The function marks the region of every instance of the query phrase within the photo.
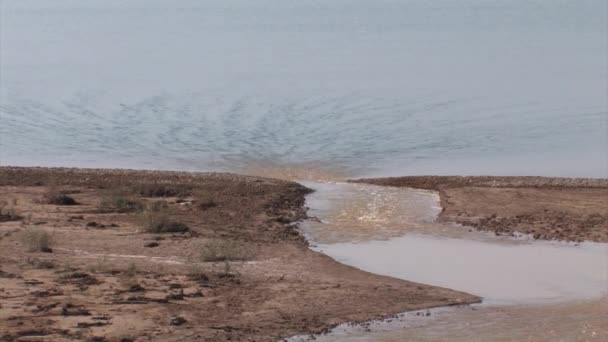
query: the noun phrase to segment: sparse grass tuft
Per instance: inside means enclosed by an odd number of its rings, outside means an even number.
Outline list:
[[[32,268],[37,269],[53,269],[56,267],[55,263],[51,260],[49,260],[34,258],[27,257],[25,260],[26,264],[30,265]]]
[[[130,262],[126,269],[121,272],[121,276],[120,280],[123,285],[128,288],[130,292],[136,292],[143,289],[139,283],[137,277],[139,270],[134,262]]]
[[[207,274],[207,269],[202,265],[201,264],[192,262],[187,265],[187,273],[189,277],[191,280],[204,282],[209,281],[209,278]]]
[[[151,233],[177,233],[189,231],[189,227],[185,224],[173,220],[168,206],[165,202],[155,202],[148,205],[141,215],[145,231]]]
[[[7,202],[5,201],[0,201],[0,222],[13,221],[17,221],[23,219],[23,217],[17,214],[17,213],[14,207],[17,204],[16,199],[14,199],[13,202],[13,206],[9,207]]]
[[[23,231],[22,240],[24,244],[29,252],[45,252],[49,253],[52,252],[50,235],[45,231],[40,229],[34,228],[28,228]]]
[[[96,258],[96,262],[88,265],[87,266],[86,270],[92,273],[100,273],[108,271],[110,268],[108,261],[106,256],[103,256],[99,258]]]
[[[140,211],[143,209],[143,203],[127,195],[120,191],[107,191],[103,196],[99,205],[99,210],[103,212],[119,212],[123,213],[127,212]]]
[[[124,275],[128,277],[134,277],[140,272],[135,264],[136,263],[130,262],[126,269],[124,271]]]
[[[210,240],[203,244],[201,248],[200,259],[205,262],[226,261],[243,261],[251,258],[251,251],[237,242],[229,240]]]

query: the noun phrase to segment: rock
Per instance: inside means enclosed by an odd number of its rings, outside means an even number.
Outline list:
[[[75,199],[67,195],[63,194],[59,194],[49,197],[47,200],[48,204],[61,205],[76,205],[78,204]]]
[[[144,244],[144,247],[152,248],[154,247],[158,247],[159,245],[159,243],[155,242],[149,242]]]
[[[293,221],[289,218],[285,216],[281,216],[277,217],[273,220],[275,221],[282,224],[288,224],[292,222]]]
[[[180,316],[176,316],[172,318],[170,322],[170,325],[176,326],[180,326],[187,322],[188,321],[184,318]]]

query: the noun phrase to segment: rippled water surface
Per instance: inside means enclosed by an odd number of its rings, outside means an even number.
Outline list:
[[[285,1],[103,0],[78,1],[6,0],[1,2],[0,96],[0,160],[2,164],[142,167],[151,168],[203,170],[216,169],[238,170],[268,163],[336,168],[350,175],[427,173],[456,173],[531,174],[580,176],[606,176],[606,155],[606,2],[602,0],[566,1],[401,1],[325,0]]]

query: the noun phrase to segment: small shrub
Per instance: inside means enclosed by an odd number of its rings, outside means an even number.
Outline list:
[[[243,261],[251,258],[250,251],[234,241],[226,240],[210,240],[202,245],[200,257],[202,261],[210,262],[221,261]]]
[[[207,274],[207,270],[203,265],[196,263],[189,263],[187,267],[187,271],[188,275],[191,280],[205,282],[209,281],[209,278]]]
[[[27,257],[25,261],[30,266],[35,269],[53,269],[56,267],[55,263],[51,260],[47,260]]]
[[[150,204],[142,214],[143,225],[146,232],[153,233],[177,233],[189,231],[189,227],[181,222],[174,221],[171,217],[168,206],[164,203],[155,202]]]
[[[87,265],[87,270],[92,273],[99,273],[106,272],[110,267],[106,256],[102,256],[101,258],[97,258],[95,263]]]
[[[15,209],[14,206],[16,203],[14,199],[13,201],[13,205],[12,207],[8,207],[8,203],[4,201],[0,201],[0,222],[13,221],[17,221],[23,219],[23,217],[17,214]]]
[[[49,253],[53,251],[50,247],[51,243],[51,239],[49,235],[46,231],[39,229],[29,228],[24,231],[22,238],[24,244],[29,252],[45,252]]]
[[[58,191],[56,187],[51,186],[44,195],[44,202],[48,204],[59,205],[74,205],[78,204],[75,199],[69,196],[64,192]]]
[[[128,288],[130,292],[138,292],[139,290],[143,290],[137,279],[137,274],[138,276],[139,271],[136,265],[132,261],[121,273],[120,281],[124,286]]]
[[[240,283],[240,273],[232,267],[232,263],[227,260],[222,261],[224,262],[213,264],[213,274],[219,278],[228,279],[237,283]]]
[[[135,264],[136,263],[131,262],[124,271],[124,275],[128,277],[134,277],[140,272]]]
[[[154,232],[163,233],[176,233],[185,232],[189,231],[189,227],[187,225],[180,222],[172,221],[166,221],[168,222],[163,222],[156,225],[153,229]]]
[[[232,271],[232,268],[230,264],[226,259],[223,264],[223,266],[220,271],[216,272],[217,275],[221,278],[229,277],[233,277],[236,276],[236,273]]]
[[[69,271],[63,274],[59,278],[59,282],[66,284],[73,284],[82,286],[87,285],[96,285],[100,283],[98,279],[91,275],[85,272],[75,270],[73,271]]]
[[[111,191],[104,194],[99,205],[99,210],[103,212],[125,212],[140,211],[144,208],[142,202],[136,200],[118,191]]]
[[[217,202],[210,196],[207,194],[199,194],[197,195],[196,206],[200,209],[205,210],[216,207],[218,206]]]

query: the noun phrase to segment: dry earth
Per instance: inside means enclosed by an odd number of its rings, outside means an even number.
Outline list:
[[[287,336],[322,332],[339,323],[384,318],[407,310],[479,302],[479,297],[446,289],[370,274],[338,263],[324,255],[310,250],[297,231],[298,222],[305,217],[304,196],[310,190],[293,182],[228,174],[79,169],[59,169],[0,167],[0,341],[221,341],[225,340],[275,341]],[[146,226],[182,231],[185,224],[187,232],[146,232]],[[49,204],[49,199],[65,204],[69,203],[66,197],[74,198],[76,205]]]
[[[413,176],[403,177],[353,180],[354,182],[388,186],[407,187],[439,191],[443,210],[438,219],[448,222],[454,222],[486,231],[492,231],[499,235],[521,233],[529,234],[538,239],[555,240],[608,242],[608,179],[591,179],[532,177],[449,176],[448,176]]]

